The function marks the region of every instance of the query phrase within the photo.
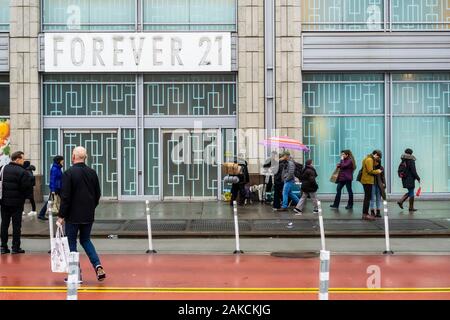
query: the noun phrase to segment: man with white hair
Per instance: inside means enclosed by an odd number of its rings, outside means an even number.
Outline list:
[[[85,164],[87,153],[84,147],[79,146],[73,149],[72,158],[73,166],[64,172],[62,179],[61,200],[58,223],[65,223],[65,229],[71,252],[77,252],[77,240],[78,232],[80,235],[80,243],[88,256],[95,270],[98,280],[101,281],[105,279],[106,275],[94,246],[90,239],[92,227],[94,221],[95,209],[98,205],[101,194],[99,180],[96,172]]]

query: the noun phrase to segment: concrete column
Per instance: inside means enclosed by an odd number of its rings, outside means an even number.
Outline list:
[[[302,141],[302,100],[301,65],[301,0],[282,0],[276,2],[276,81],[276,124],[280,134]],[[293,155],[296,160],[302,161],[302,153],[293,151]]]
[[[10,111],[11,133],[11,152],[22,150],[25,154],[26,159],[28,159],[36,166],[37,170],[36,174],[40,175],[40,118],[39,89],[38,60],[38,39],[40,15],[39,4],[39,0],[11,0],[10,5]]]
[[[243,150],[246,150],[246,158],[249,163],[249,167],[250,173],[260,173],[260,160],[264,157],[264,149],[259,147],[258,142],[264,138],[264,98],[264,6],[264,1],[260,0],[239,0],[238,3],[238,74],[238,128],[240,129],[238,133],[238,153]]]

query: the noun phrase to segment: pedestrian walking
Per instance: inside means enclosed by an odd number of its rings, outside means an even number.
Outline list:
[[[283,184],[282,205],[280,211],[288,211],[289,199],[293,199],[294,204],[298,204],[299,199],[293,192],[293,188],[295,185],[295,164],[291,157],[290,152],[284,151],[282,154],[282,160],[286,160],[287,162],[283,170],[282,175],[284,186]]]
[[[29,216],[36,215],[36,204],[34,198],[34,197],[35,177],[33,173],[36,169],[35,165],[31,165],[30,161],[24,161],[24,165],[23,166],[24,168],[30,176],[32,185],[32,187],[31,191],[26,197],[30,202],[32,208],[30,212],[28,214]],[[25,211],[24,213],[23,211],[23,215],[26,215]]]
[[[277,210],[281,209],[282,200],[283,196],[283,186],[284,188],[283,172],[287,166],[288,162],[284,157],[284,155],[280,154],[279,159],[278,167],[276,172],[274,174],[273,196],[273,210]]]
[[[240,172],[237,176],[240,182],[232,184],[231,193],[230,206],[233,206],[233,201],[237,200],[238,205],[244,205],[247,198],[248,198],[245,186],[249,183],[250,179],[249,177],[248,164],[244,158],[244,154],[240,154],[237,160],[234,161],[234,163],[238,164],[240,168]]]
[[[414,212],[418,210],[414,208],[415,186],[415,179],[420,183],[421,179],[417,173],[415,163],[416,159],[413,155],[413,150],[409,148],[404,151],[404,153],[401,157],[401,162],[398,169],[398,174],[402,181],[403,188],[407,188],[408,192],[404,194],[402,198],[396,203],[403,209],[403,204],[409,197],[409,212]]]
[[[301,177],[302,186],[301,187],[302,195],[297,205],[294,209],[295,215],[302,215],[305,202],[308,197],[310,197],[313,203],[313,212],[318,214],[318,202],[317,195],[318,185],[316,179],[318,175],[313,165],[313,159],[308,159],[305,164]]]
[[[381,218],[381,199],[386,200],[386,194],[385,190],[386,186],[386,181],[384,172],[384,168],[381,164],[381,158],[374,162],[374,169],[381,170],[381,173],[375,176],[375,182],[372,188],[372,191],[370,203],[370,212],[371,216],[373,216],[377,218]]]
[[[353,205],[354,197],[352,187],[353,173],[356,169],[356,162],[351,150],[341,150],[341,161],[336,165],[339,170],[339,174],[336,181],[337,187],[337,191],[334,202],[329,206],[332,208],[338,209],[340,203],[341,197],[341,193],[344,186],[346,187],[348,194],[349,199],[347,205],[344,209],[352,209]]]
[[[63,173],[61,193],[61,203],[58,215],[58,223],[65,224],[65,230],[71,252],[77,252],[77,237],[79,232],[79,237],[80,243],[88,256],[91,263],[95,270],[98,280],[101,281],[105,279],[106,275],[94,246],[90,239],[92,227],[95,219],[95,210],[99,203],[101,193],[99,180],[96,172],[85,164],[87,157],[86,148],[78,146],[74,149],[72,155],[72,167]]]
[[[11,156],[11,162],[0,169],[0,176],[1,182],[0,186],[1,212],[1,225],[0,229],[1,247],[1,254],[6,254],[11,252],[8,247],[8,232],[9,226],[12,220],[13,231],[12,238],[12,254],[20,254],[25,252],[21,247],[21,237],[22,215],[26,196],[32,191],[32,182],[30,176],[23,167],[25,159],[23,151],[16,151]]]
[[[381,159],[383,153],[379,150],[374,150],[371,154],[367,155],[362,162],[361,177],[360,182],[362,183],[364,190],[364,198],[362,216],[362,220],[374,220],[376,219],[369,214],[369,210],[370,202],[372,195],[372,189],[375,182],[375,176],[381,173],[381,169],[374,169],[374,161]]]
[[[50,182],[49,186],[50,190],[49,199],[53,201],[53,205],[57,212],[59,210],[60,198],[60,194],[62,183],[62,170],[64,163],[64,159],[62,156],[58,155],[53,158],[53,163],[50,172]],[[47,201],[42,208],[38,216],[38,219],[43,220],[49,220],[46,216],[48,201]]]

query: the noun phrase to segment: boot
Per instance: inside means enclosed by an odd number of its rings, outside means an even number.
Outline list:
[[[376,216],[374,217],[378,218],[381,218],[381,214],[380,209],[377,209],[376,212]]]
[[[403,203],[405,202],[408,197],[408,193],[406,193],[397,203],[401,209],[405,209],[403,207]]]
[[[375,216],[375,209],[370,209],[370,214],[371,216]]]
[[[410,197],[412,198],[409,198],[409,212],[414,212],[418,210],[414,208],[414,197]]]

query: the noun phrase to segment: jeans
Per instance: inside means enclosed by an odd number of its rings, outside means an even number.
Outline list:
[[[284,183],[283,192],[283,197],[282,208],[285,209],[288,207],[289,201],[288,203],[289,197],[295,202],[293,203],[297,204],[299,200],[299,199],[292,191],[292,189],[295,184],[295,180],[293,179],[289,181],[287,181]]]
[[[334,207],[338,207],[340,203],[341,197],[341,193],[344,186],[346,187],[349,196],[348,203],[348,207],[353,207],[353,196],[352,185],[352,181],[348,181],[344,182],[338,182],[337,187],[337,191],[335,199],[333,205]]]
[[[408,188],[408,197],[412,198],[416,197],[415,196],[414,188]]]
[[[311,192],[309,193],[303,192],[301,197],[296,207],[298,209],[301,211],[303,211],[304,205],[307,198],[309,195],[313,202],[313,206],[314,210],[318,210],[318,204],[317,193],[315,192]]]
[[[80,243],[83,248],[88,256],[91,263],[94,269],[101,264],[100,260],[97,254],[94,246],[90,239],[91,231],[93,223],[83,224],[74,224],[65,222],[65,231],[68,239],[69,247],[71,252],[77,252],[77,241],[78,231],[80,234]]]
[[[46,202],[45,203],[43,207],[42,207],[38,216],[42,218],[44,218],[47,210],[48,201]]]
[[[23,207],[13,207],[9,206],[1,205],[1,220],[2,218],[1,225],[0,233],[1,243],[1,247],[8,248],[8,231],[11,220],[12,220],[13,232],[12,249],[16,250],[20,249],[21,242],[20,237],[21,239],[21,235],[22,217]]]
[[[362,211],[362,213],[367,215],[369,212],[369,207],[372,193],[372,189],[373,185],[371,184],[363,184],[364,192],[363,213]]]
[[[373,185],[371,195],[370,205],[370,209],[381,209],[381,191],[378,185]]]

